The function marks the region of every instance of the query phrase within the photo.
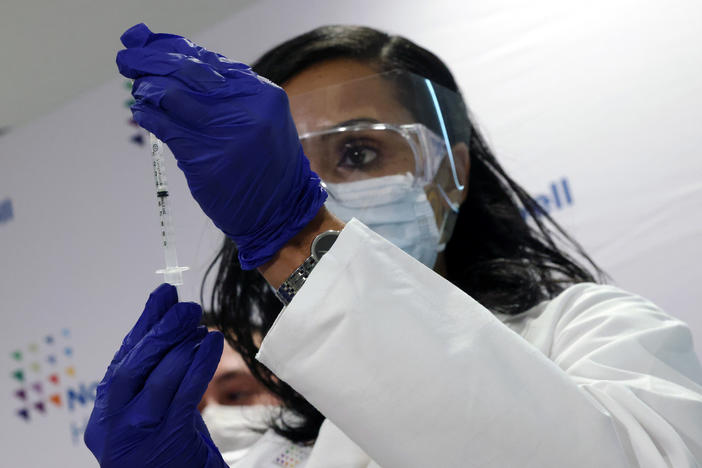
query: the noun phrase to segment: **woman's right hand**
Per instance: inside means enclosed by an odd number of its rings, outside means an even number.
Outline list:
[[[326,199],[326,194],[303,152],[289,108],[287,96],[281,88],[255,73],[246,65],[208,51],[179,36],[153,33],[142,23],[125,31],[121,39],[126,48],[117,54],[117,66],[124,76],[135,80],[132,92],[136,100],[132,108],[134,120],[168,145],[185,174],[191,193],[208,217],[237,244],[243,269],[253,269],[270,260],[281,247],[311,221]]]

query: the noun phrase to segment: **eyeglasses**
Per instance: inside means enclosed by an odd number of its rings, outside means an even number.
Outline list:
[[[315,171],[324,181],[332,183],[346,182],[378,177],[408,173],[414,176],[414,183],[422,186],[432,182],[442,160],[448,153],[445,140],[423,125],[418,123],[399,125],[384,123],[359,123],[350,125],[301,134],[300,139],[304,151]]]

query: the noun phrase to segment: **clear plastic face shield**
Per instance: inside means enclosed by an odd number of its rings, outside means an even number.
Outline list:
[[[447,120],[451,113],[444,112],[445,103],[452,103],[454,109],[464,109],[459,95],[424,78],[405,71],[391,71],[338,84],[290,97],[290,105],[304,151],[316,173],[323,179],[329,195],[326,207],[343,221],[356,217],[378,233],[428,266],[433,267],[437,253],[442,250],[452,233],[454,222],[463,196],[467,164],[467,142],[451,142],[450,129],[463,124]]]

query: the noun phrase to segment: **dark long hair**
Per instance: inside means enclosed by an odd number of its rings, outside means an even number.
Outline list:
[[[447,279],[493,312],[515,315],[553,297],[571,284],[594,280],[605,276],[583,250],[501,167],[478,130],[471,121],[462,100],[458,98],[451,102],[441,102],[442,110],[450,114],[448,132],[452,142],[467,143],[471,160],[467,197],[460,208],[453,234],[445,249]],[[255,337],[265,335],[280,311],[281,305],[270,287],[257,271],[244,271],[239,266],[236,245],[227,238],[203,280],[218,266],[210,304],[217,325],[229,342],[243,357],[254,376],[279,397],[285,406],[301,417],[297,424],[287,424],[281,417],[274,425],[277,432],[293,441],[310,442],[316,438],[324,417],[300,395],[254,359],[258,348]],[[324,26],[294,38],[267,52],[252,66],[256,72],[278,84],[283,84],[308,66],[327,60],[345,58],[361,61],[382,72],[400,69],[419,75],[460,94],[451,72],[437,56],[402,37],[389,35],[371,28],[352,26]]]

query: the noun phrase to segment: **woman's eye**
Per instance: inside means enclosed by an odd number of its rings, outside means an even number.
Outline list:
[[[355,168],[363,168],[374,162],[378,157],[378,151],[374,148],[366,144],[352,143],[345,143],[342,149],[339,165],[344,167]]]
[[[225,395],[225,404],[233,404],[240,403],[245,399],[249,396],[248,395],[242,392],[230,392]]]

